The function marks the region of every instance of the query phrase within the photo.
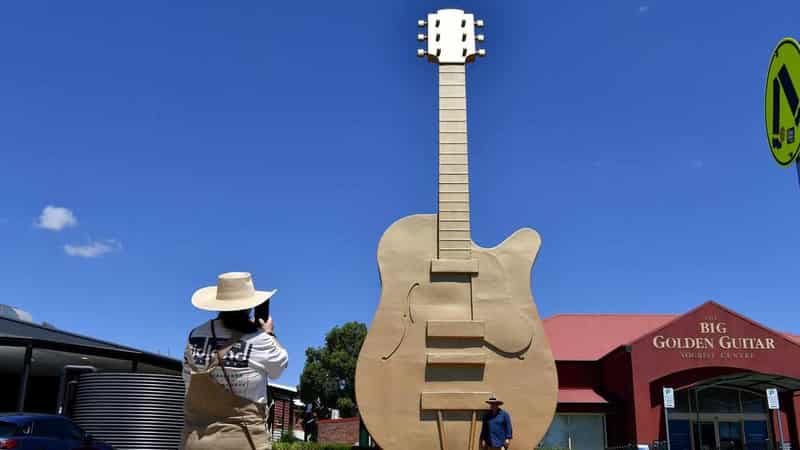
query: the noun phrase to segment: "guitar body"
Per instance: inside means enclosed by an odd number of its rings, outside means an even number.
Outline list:
[[[478,261],[477,273],[444,273],[431,271],[432,261],[437,259],[437,215],[412,215],[395,222],[385,233],[379,243],[378,258],[382,289],[380,303],[359,356],[356,373],[356,392],[359,409],[368,430],[384,450],[477,450],[481,416],[488,406],[483,402],[492,394],[505,401],[504,409],[511,415],[514,431],[512,448],[533,450],[547,431],[557,403],[557,378],[554,360],[530,291],[530,273],[540,246],[539,234],[527,228],[517,231],[495,248],[482,248],[472,243],[472,259]]]
[[[410,215],[392,224],[378,243],[378,260],[382,287],[381,300],[357,361],[356,374],[356,400],[364,423],[375,440],[384,450],[478,450],[482,416],[488,408],[486,401],[493,395],[505,402],[504,409],[510,413],[513,426],[513,449],[535,449],[548,429],[557,405],[557,369],[530,291],[530,274],[541,243],[539,235],[531,229],[520,229],[495,248],[480,248],[471,240],[465,65],[486,52],[475,45],[485,38],[474,30],[483,26],[483,21],[459,9],[441,9],[417,23],[428,31],[416,38],[427,43],[429,49],[416,52],[438,65],[439,91],[439,146],[438,215]]]

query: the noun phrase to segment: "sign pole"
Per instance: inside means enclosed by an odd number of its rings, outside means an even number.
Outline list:
[[[669,410],[675,407],[674,392],[673,388],[664,387],[662,391],[663,391],[663,406],[665,418],[667,450],[671,450],[670,434],[669,425]]]
[[[782,425],[782,417],[779,402],[778,392],[776,388],[771,388],[766,390],[767,396],[768,408],[777,412],[777,417],[779,433],[780,445],[780,450],[784,450],[784,439]]]
[[[667,450],[671,450],[670,440],[669,421],[669,412],[668,414],[669,409],[668,408],[664,408],[665,416],[666,433],[667,441]]]

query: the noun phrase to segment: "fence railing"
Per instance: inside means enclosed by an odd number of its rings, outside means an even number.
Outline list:
[[[721,443],[720,447],[710,447],[704,446],[702,450],[791,450],[791,446],[790,442],[784,442],[784,449],[780,449],[777,443],[770,441],[761,441],[757,442],[749,442],[744,445],[734,442],[725,442]],[[655,441],[649,444],[649,450],[668,450],[667,441]],[[638,450],[638,445],[634,444],[626,444],[626,445],[606,447],[606,450]],[[574,448],[570,450],[581,450]],[[675,449],[674,445],[672,448]]]
[[[637,450],[638,448],[639,447],[635,444],[625,444],[627,445],[615,446],[607,447],[606,450]]]

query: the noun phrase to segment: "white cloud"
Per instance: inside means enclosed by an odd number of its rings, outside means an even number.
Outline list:
[[[66,208],[48,205],[43,210],[39,218],[35,223],[37,227],[53,231],[59,231],[67,227],[72,227],[77,226],[78,223],[76,218],[72,211]]]
[[[645,5],[641,5],[638,9],[639,14],[644,14],[648,12],[649,10],[649,6]]]
[[[68,244],[64,246],[64,250],[69,255],[84,258],[96,258],[104,255],[105,254],[120,250],[122,247],[118,241],[114,240],[105,240],[101,241],[94,241],[84,245],[74,245]]]

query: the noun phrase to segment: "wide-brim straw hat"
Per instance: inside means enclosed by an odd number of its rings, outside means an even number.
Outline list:
[[[495,404],[500,405],[504,404],[504,402],[496,398],[495,395],[491,395],[487,401],[485,402],[488,404]]]
[[[219,275],[217,285],[201,288],[194,292],[191,299],[192,304],[199,309],[211,311],[233,311],[250,309],[268,300],[276,293],[277,289],[269,291],[256,291],[254,285],[251,274],[246,272],[230,272]]]

